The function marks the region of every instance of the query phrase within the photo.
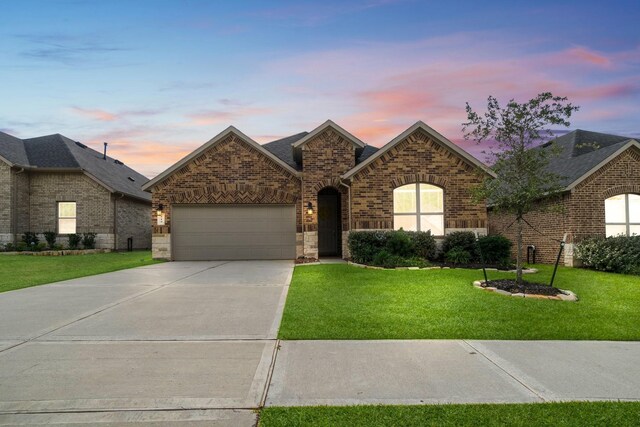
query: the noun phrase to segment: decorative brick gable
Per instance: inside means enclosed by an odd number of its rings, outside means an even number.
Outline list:
[[[396,187],[410,183],[421,182],[432,184],[444,189],[444,213],[445,229],[486,229],[486,209],[484,205],[473,203],[471,189],[482,181],[483,173],[449,149],[434,141],[422,130],[418,129],[353,176],[351,185],[352,209],[352,223],[354,229],[393,229],[393,191]]]

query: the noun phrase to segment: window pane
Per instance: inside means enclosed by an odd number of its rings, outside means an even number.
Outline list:
[[[605,223],[623,223],[626,221],[625,204],[625,195],[619,195],[611,197],[605,200]]]
[[[426,184],[420,184],[420,211],[423,213],[438,213],[443,212],[443,190],[440,188],[432,185]]]
[[[629,194],[629,222],[634,223],[640,223],[640,195],[633,194]]]
[[[444,224],[443,215],[421,215],[421,220],[420,231],[424,231],[431,230],[431,234],[436,236],[440,236],[444,235]]]
[[[76,217],[76,203],[74,202],[62,202],[58,203],[58,214],[59,218],[63,218],[67,217],[74,218]]]
[[[406,231],[417,231],[417,216],[413,215],[394,215],[394,229],[398,230],[398,229],[402,228]]]
[[[607,237],[619,235],[626,235],[626,226],[624,225],[606,225],[606,235]]]
[[[61,234],[71,234],[76,233],[76,219],[68,219],[60,218],[59,221],[58,233]]]
[[[630,234],[633,235],[640,235],[640,225],[630,225]]]
[[[394,208],[394,213],[416,213],[416,202],[417,198],[416,191],[416,184],[410,184],[400,187],[396,188],[393,192]]]

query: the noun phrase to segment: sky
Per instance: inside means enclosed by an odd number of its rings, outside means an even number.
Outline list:
[[[58,133],[102,151],[102,142],[109,142],[109,154],[151,178],[232,124],[259,143],[311,130],[330,118],[369,145],[382,146],[420,119],[479,158],[483,147],[462,139],[461,123],[466,120],[465,101],[481,112],[490,94],[505,102],[512,98],[522,102],[548,90],[582,107],[572,118],[570,127],[640,138],[640,1],[509,1],[505,2],[388,0],[326,1],[145,1],[141,0],[59,1],[0,0],[0,131],[22,138]]]

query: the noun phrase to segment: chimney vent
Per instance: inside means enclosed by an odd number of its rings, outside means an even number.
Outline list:
[[[104,142],[104,148],[103,159],[106,160],[107,158],[107,147],[108,143],[106,142]]]

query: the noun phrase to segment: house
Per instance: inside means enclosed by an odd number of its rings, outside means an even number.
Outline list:
[[[59,235],[59,242],[65,242],[67,234],[96,232],[96,248],[127,249],[127,240],[132,238],[133,248],[149,248],[151,243],[151,196],[140,188],[148,179],[119,161],[106,156],[106,144],[104,154],[96,151],[79,142],[58,134],[22,140],[0,131],[0,243],[21,242],[22,234],[29,231],[39,233],[55,230]]]
[[[564,189],[558,196],[540,201],[538,208],[524,217],[532,227],[525,224],[523,236],[524,247],[535,246],[537,262],[555,263],[559,250],[559,240],[568,235],[562,261],[572,267],[576,262],[574,258],[574,244],[586,237],[640,234],[640,143],[627,137],[580,130],[576,130],[554,140],[560,151],[558,156],[552,158],[548,166],[549,171],[562,177],[561,183]],[[497,213],[489,208],[489,232],[494,233],[503,233],[515,242],[515,226],[509,227],[513,222],[513,216]],[[551,150],[553,145],[549,142],[537,149]]]
[[[177,260],[235,259],[292,259],[298,257],[348,257],[347,238],[350,230],[379,230],[383,229],[428,230],[440,237],[455,230],[469,230],[487,233],[487,213],[485,204],[474,204],[469,190],[491,172],[479,161],[422,122],[416,123],[380,149],[367,145],[346,130],[329,120],[309,133],[304,132],[262,145],[257,143],[234,127],[230,127],[144,185],[143,189],[152,193],[154,217],[152,245],[154,257]]]

